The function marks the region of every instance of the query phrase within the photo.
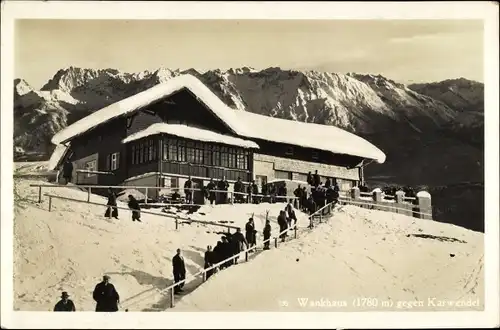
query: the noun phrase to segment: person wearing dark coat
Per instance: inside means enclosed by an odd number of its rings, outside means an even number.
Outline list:
[[[331,185],[331,181],[330,178],[327,178],[325,182],[324,186],[327,190]]]
[[[191,204],[192,200],[193,192],[191,189],[192,187],[192,183],[191,176],[189,176],[188,180],[185,182],[184,187],[185,199],[187,204]]]
[[[223,259],[223,257],[224,254],[223,249],[223,244],[221,240],[219,240],[216,245],[213,249],[212,254],[214,262],[214,263],[218,263],[225,259]],[[220,264],[219,269],[223,269],[225,265],[221,265]]]
[[[308,172],[307,179],[307,183],[312,186],[314,183],[313,177],[311,172]]]
[[[214,191],[216,187],[214,182],[213,179],[210,179],[210,181],[207,185],[207,189],[209,197],[208,198],[210,202],[211,205],[213,205],[216,200],[216,194]]]
[[[298,210],[302,209],[302,188],[300,184],[299,184],[297,188],[293,191],[295,198],[296,196],[295,202],[296,200],[296,208],[300,209]]]
[[[185,278],[186,272],[184,260],[183,256],[181,254],[181,250],[177,248],[177,252],[176,254],[172,259],[173,272],[174,278],[174,282],[178,282],[184,280]],[[174,293],[179,293],[183,291],[183,289],[185,282],[179,284],[174,287]]]
[[[110,215],[116,219],[118,219],[118,212],[117,203],[116,199],[117,199],[116,195],[113,191],[112,188],[108,188],[108,198],[107,205],[108,207],[105,213],[105,217],[110,217]]]
[[[266,223],[263,232],[263,237],[265,242],[264,245],[264,250],[269,250],[270,244],[271,233],[271,229],[270,220],[266,220]]]
[[[232,255],[236,256],[234,259],[234,264],[238,264],[238,254],[245,250],[245,245],[247,249],[249,245],[249,244],[245,237],[241,232],[241,228],[237,228],[237,232],[232,235],[231,244],[232,242],[233,251]]]
[[[56,304],[54,308],[54,312],[75,312],[76,310],[75,306],[72,300],[68,299],[69,297],[68,293],[66,292],[62,292],[61,300]]]
[[[278,224],[280,228],[280,237],[283,243],[285,241],[287,234],[285,230],[288,228],[287,225],[286,212],[283,210],[281,210],[277,220],[278,220]]]
[[[65,181],[65,183],[66,185],[72,181],[73,171],[73,165],[71,161],[68,160],[64,163],[63,168],[62,175]]]
[[[132,221],[137,221],[141,222],[140,217],[140,206],[138,202],[133,195],[128,195],[129,203],[128,201],[128,206],[132,211]]]
[[[218,262],[225,260],[233,255],[232,251],[234,249],[233,248],[229,239],[231,236],[228,237],[224,236],[222,238],[220,261]],[[226,268],[232,265],[233,261],[232,260],[224,262],[221,266],[221,269]]]
[[[219,198],[219,200],[217,204],[226,204],[227,202],[227,192],[229,185],[228,181],[226,180],[225,175],[217,184],[217,190],[219,190],[218,194]]]
[[[255,182],[255,180],[253,180],[251,185],[251,189],[253,197],[253,203],[255,204],[259,204],[260,200],[261,200],[260,196],[256,196],[259,195],[258,185]]]
[[[205,252],[204,259],[204,269],[207,269],[211,267],[215,264],[217,263],[217,262],[214,256],[214,253],[211,246],[207,246],[207,251]],[[215,273],[215,269],[211,269],[206,272],[206,279],[207,279]]]
[[[314,200],[312,194],[308,199],[307,201],[309,214],[312,215],[315,211],[316,213],[316,204]]]
[[[256,245],[256,235],[255,224],[253,218],[249,218],[248,222],[246,223],[245,230],[245,236],[248,243],[249,247],[252,247]]]
[[[302,209],[303,211],[307,209],[307,194],[306,187],[303,187],[302,190],[301,199],[301,203]]]
[[[234,198],[235,202],[240,203],[244,202],[243,201],[243,194],[239,194],[244,192],[244,187],[243,182],[242,182],[240,177],[238,177],[236,182],[234,184],[234,193],[235,191]]]
[[[320,175],[319,175],[317,170],[316,169],[313,179],[313,183],[314,187],[318,187],[321,183],[321,180]]]
[[[103,281],[97,284],[93,292],[93,298],[97,303],[96,308],[96,312],[117,312],[118,310],[119,299],[120,299],[119,295],[113,284],[109,283],[109,276],[105,275],[103,277]]]

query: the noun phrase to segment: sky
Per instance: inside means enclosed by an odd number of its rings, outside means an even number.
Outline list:
[[[380,74],[401,83],[430,82],[462,77],[483,82],[483,22],[478,20],[261,20],[58,20],[51,19],[38,20],[16,20],[15,31],[15,77],[24,79],[35,88],[40,88],[60,69],[70,67],[92,68],[97,69],[112,68],[127,72],[136,72],[160,68],[181,69],[195,68],[200,71],[212,69],[226,69],[246,66],[261,69],[276,67],[287,69],[312,70],[342,73],[352,72]]]

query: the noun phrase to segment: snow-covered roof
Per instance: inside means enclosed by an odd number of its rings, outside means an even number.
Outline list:
[[[238,120],[234,111],[230,108],[221,100],[206,86],[198,79],[191,75],[185,74],[173,78],[164,83],[159,84],[151,88],[103,108],[87,116],[68,126],[53,136],[52,143],[57,144],[66,141],[91,129],[96,126],[118,117],[135,111],[167,97],[185,88],[189,90],[234,131],[239,131]]]
[[[68,140],[112,119],[145,107],[157,101],[167,97],[184,88],[188,89],[233,131],[236,135],[249,138],[254,138],[328,151],[335,153],[351,155],[375,160],[379,163],[383,163],[387,156],[378,148],[366,140],[335,126],[306,123],[260,115],[245,111],[232,110],[199,80],[192,75],[186,74],[170,79],[166,82],[155,86],[147,90],[110,105],[78,121],[59,132],[52,139],[52,143],[57,144]]]
[[[61,160],[64,156],[67,151],[70,144],[68,142],[67,146],[66,146],[62,144],[58,144],[52,154],[49,160],[48,168],[49,170],[53,170],[57,167]]]
[[[294,145],[328,151],[335,153],[352,155],[375,160],[379,163],[385,162],[386,156],[381,150],[366,140],[356,135],[334,126],[325,125],[288,120],[270,117],[243,111],[239,111],[238,114],[239,119],[246,123],[245,131],[239,133],[239,135],[248,137]]]
[[[255,142],[221,134],[208,130],[190,126],[178,124],[156,123],[143,130],[131,135],[121,142],[126,143],[149,136],[162,133],[168,134],[180,137],[183,137],[195,140],[218,143],[229,145],[238,146],[245,148],[253,148],[258,149],[259,147]]]

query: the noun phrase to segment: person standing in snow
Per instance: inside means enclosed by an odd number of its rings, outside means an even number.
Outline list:
[[[307,183],[312,186],[314,183],[313,177],[311,171],[309,171],[307,175]]]
[[[280,228],[279,230],[280,232],[280,237],[283,243],[285,241],[287,234],[286,232],[287,226],[286,212],[283,210],[281,210],[277,220],[278,220],[278,224]]]
[[[138,202],[133,195],[128,195],[128,199],[129,199],[128,203],[128,207],[132,210],[132,221],[137,221],[141,222],[140,217],[140,206]]]
[[[255,182],[255,180],[252,180],[251,188],[252,194],[252,202],[255,204],[259,204],[260,200],[260,197],[256,195],[259,195],[258,186]]]
[[[111,187],[109,188],[108,189],[108,197],[107,206],[108,206],[107,210],[105,214],[105,217],[113,217],[118,220],[118,213],[117,202],[116,200],[117,198],[114,192]]]
[[[244,187],[243,182],[242,182],[240,177],[238,177],[236,182],[234,183],[234,187],[233,192],[234,190],[234,196],[233,198],[236,203],[242,203],[243,199],[243,194],[240,193],[244,192]]]
[[[184,280],[186,277],[186,272],[184,259],[182,255],[181,254],[181,250],[177,249],[176,254],[172,259],[173,272],[174,278],[174,282],[178,282]],[[183,292],[183,289],[185,282],[182,282],[174,287],[174,293],[179,294],[177,293]]]
[[[255,224],[253,218],[254,217],[251,217],[246,224],[245,229],[245,236],[248,243],[249,247],[252,247],[256,245],[256,235]]]
[[[331,185],[331,181],[330,178],[327,178],[325,182],[324,186],[327,190]]]
[[[211,267],[215,264],[216,264],[216,260],[215,260],[213,251],[211,246],[207,246],[207,251],[205,252],[204,259],[204,269],[207,269]],[[216,269],[211,269],[206,272],[206,279],[207,279],[214,274],[215,270]]]
[[[321,183],[321,179],[319,173],[318,175],[318,170],[316,170],[313,178],[314,187],[318,187]]]
[[[218,193],[217,195],[219,196],[217,204],[226,204],[227,202],[227,192],[229,185],[229,184],[227,181],[225,176],[223,176],[223,177],[219,182],[218,180],[217,187]]]
[[[63,166],[63,177],[65,181],[65,185],[66,185],[72,181],[73,171],[73,165],[71,161],[67,160],[66,161]]]
[[[237,228],[237,232],[232,235],[232,239],[231,241],[233,248],[233,256],[237,256],[234,259],[234,264],[237,264],[239,256],[238,256],[241,252],[245,250],[245,245],[247,249],[249,245],[249,243],[248,242],[242,233],[240,228]]]
[[[270,220],[266,220],[266,223],[263,231],[264,245],[264,250],[269,250],[271,234],[271,227]]]
[[[185,183],[184,186],[184,190],[186,202],[187,204],[191,204],[192,202],[193,191],[191,190],[192,188],[192,182],[191,177],[190,175],[188,179]]]
[[[209,195],[208,199],[209,199],[211,205],[213,205],[216,200],[216,195],[215,191],[214,191],[216,187],[214,182],[212,177],[210,180],[210,181],[207,186],[207,190]]]
[[[63,292],[62,293],[61,300],[56,304],[54,308],[54,312],[75,312],[76,310],[75,306],[72,300],[68,299],[69,297],[68,293],[65,291]]]
[[[93,292],[93,298],[97,303],[95,312],[118,312],[119,295],[113,284],[109,283],[110,279],[108,275],[104,275],[102,282],[98,283],[95,288]]]

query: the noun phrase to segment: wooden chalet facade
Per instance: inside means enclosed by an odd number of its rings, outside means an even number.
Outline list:
[[[76,184],[175,187],[182,187],[185,180],[190,176],[197,186],[206,185],[211,177],[216,181],[224,177],[232,184],[240,177],[245,183],[255,179],[261,184],[274,179],[287,179],[305,181],[308,172],[318,170],[321,176],[337,177],[350,187],[361,179],[359,166],[366,157],[337,153],[264,139],[250,138],[238,133],[234,123],[226,122],[219,112],[209,107],[207,99],[214,103],[208,96],[208,88],[202,86],[203,98],[195,94],[189,86],[183,87],[181,80],[178,87],[166,95],[147,98],[144,92],[109,106],[66,128],[63,133],[56,135],[53,142],[61,146],[64,152],[55,153],[51,159],[52,167],[59,168],[67,160],[73,162],[75,171],[88,171],[73,175]],[[135,105],[122,110],[129,102]],[[297,132],[282,132],[282,134],[297,134]],[[238,111],[227,109],[237,115]]]

